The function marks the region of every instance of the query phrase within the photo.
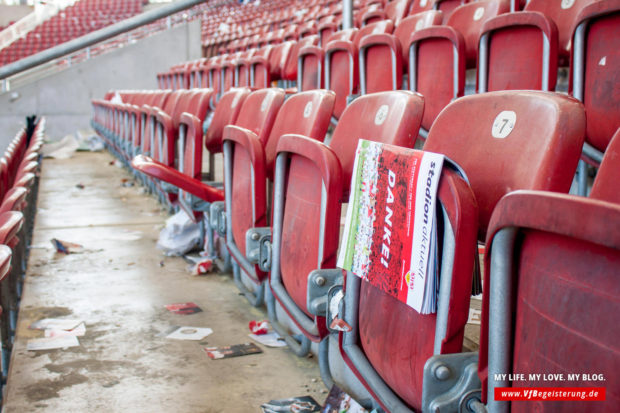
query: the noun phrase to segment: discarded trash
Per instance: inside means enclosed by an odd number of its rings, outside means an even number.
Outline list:
[[[77,185],[76,183],[76,188],[79,189],[84,189],[85,187],[82,183],[78,183]]]
[[[31,329],[48,330],[46,329],[55,330],[72,330],[79,326],[82,322],[82,320],[76,319],[64,319],[50,318],[46,318],[34,322],[27,328]]]
[[[165,265],[163,260],[159,262],[159,266],[161,267],[165,267],[163,266]]]
[[[202,253],[197,255],[183,255],[184,260],[190,264],[186,269],[190,274],[195,275],[203,275],[208,273],[214,268],[213,265],[214,263],[212,258],[205,256]]]
[[[96,133],[92,130],[78,130],[76,133],[77,139],[79,144],[78,151],[87,151],[96,152],[104,150],[104,144],[102,139],[96,135]]]
[[[69,254],[81,252],[83,251],[83,246],[79,244],[63,241],[54,238],[50,240],[52,244],[58,253]]]
[[[213,330],[209,328],[203,328],[184,326],[180,326],[182,327],[178,327],[165,337],[169,339],[186,340],[200,340],[204,338],[213,333]]]
[[[469,311],[469,315],[467,323],[470,324],[477,325],[481,325],[481,310],[479,310],[474,308],[470,308]]]
[[[121,186],[124,187],[133,187],[135,184],[136,183],[132,180],[126,179],[128,178],[125,178],[121,179]]]
[[[269,322],[265,320],[259,321],[253,320],[249,322],[249,328],[252,333],[256,335],[264,335],[268,333],[269,329]]]
[[[369,411],[365,409],[345,392],[335,385],[331,389],[325,401],[324,406],[321,411],[323,413],[364,413]]]
[[[50,338],[66,336],[75,336],[77,337],[84,336],[86,331],[85,323],[81,323],[76,327],[70,330],[58,329],[45,329],[44,336]]]
[[[28,340],[27,344],[26,349],[30,351],[45,350],[74,347],[80,345],[78,338],[75,336],[60,336],[62,337],[44,338],[40,338],[32,339]]]
[[[74,135],[67,135],[59,141],[45,144],[42,148],[41,151],[44,157],[44,158],[67,159],[71,158],[74,152],[78,149],[79,145],[78,141]]]
[[[115,160],[112,164],[117,167],[122,169],[123,165],[119,160]]]
[[[203,310],[196,304],[192,302],[188,302],[186,303],[179,303],[166,305],[165,308],[171,312],[178,314],[187,315],[197,313]]]
[[[236,357],[254,354],[262,353],[262,351],[259,347],[252,343],[244,343],[235,345],[219,347],[206,347],[205,350],[208,356],[212,359],[218,359]]]
[[[157,248],[163,251],[166,256],[176,256],[183,255],[199,245],[201,237],[200,223],[193,223],[184,211],[180,211],[166,220],[166,227],[161,230],[157,244]]]
[[[310,396],[301,396],[286,399],[272,400],[261,405],[262,411],[265,413],[289,412],[302,413],[306,413],[321,412],[321,406]]]
[[[252,334],[247,335],[253,340],[259,343],[268,347],[285,347],[287,344],[284,339],[275,332],[264,334],[260,335]]]

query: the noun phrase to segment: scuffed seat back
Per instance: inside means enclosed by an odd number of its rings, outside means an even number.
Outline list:
[[[620,0],[603,0],[585,7],[578,15],[574,26],[575,30],[573,39],[571,80],[574,96],[583,102],[586,108],[587,122],[587,133],[586,142],[596,150],[604,153],[613,135],[620,125]]]
[[[518,191],[504,197],[498,204],[490,223],[487,244],[491,250],[484,263],[490,276],[485,279],[485,301],[483,306],[479,372],[482,380],[483,400],[488,402],[489,411],[540,412],[572,411],[605,412],[615,411],[620,404],[620,387],[611,384],[620,381],[620,330],[615,328],[620,307],[620,284],[617,277],[620,264],[620,205],[588,198],[535,191]],[[579,387],[585,394],[586,400],[563,401],[553,400],[527,400],[515,402],[498,401],[495,389],[509,387],[530,388]],[[524,381],[494,380],[497,373],[524,373]],[[605,390],[604,401],[587,401],[592,386],[599,389],[599,395]],[[549,379],[531,380],[530,374],[545,373]],[[578,382],[571,381],[570,374],[579,374]],[[587,219],[587,225],[576,217]],[[556,377],[563,374],[563,380]]]
[[[463,168],[475,194],[479,209],[479,239],[484,240],[491,213],[498,201],[507,193],[519,189],[534,189],[568,193],[580,155],[585,133],[585,115],[583,105],[575,99],[559,94],[536,91],[500,91],[464,97],[456,100],[445,108],[438,117],[430,131],[423,149],[433,152],[443,153]]]

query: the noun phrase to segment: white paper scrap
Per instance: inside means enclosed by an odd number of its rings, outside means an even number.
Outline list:
[[[80,345],[78,338],[74,336],[63,336],[59,337],[47,338],[42,338],[32,339],[28,341],[26,349],[30,351],[45,350],[74,347]]]
[[[275,332],[271,332],[266,334],[261,335],[249,334],[248,336],[255,341],[268,347],[283,347],[287,345],[283,338],[282,338]]]
[[[83,321],[76,319],[62,319],[49,318],[45,319],[39,320],[33,323],[28,328],[33,329],[48,330],[46,329],[55,330],[72,330],[78,326]]]
[[[211,328],[202,328],[186,326],[182,326],[175,330],[171,333],[165,337],[171,339],[184,340],[200,340],[209,335],[213,332]]]
[[[80,336],[84,336],[86,331],[85,323],[80,323],[77,327],[71,330],[45,329],[45,337],[49,337],[51,338],[55,337],[68,336],[74,336],[78,337]]]

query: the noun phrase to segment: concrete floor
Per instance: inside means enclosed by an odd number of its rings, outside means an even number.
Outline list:
[[[114,157],[106,153],[77,153],[70,160],[44,160],[35,231],[19,318],[16,340],[4,402],[3,412],[121,412],[259,412],[261,403],[274,399],[308,395],[322,403],[326,396],[315,359],[299,359],[288,350],[261,347],[265,353],[221,360],[210,360],[202,347],[236,344],[250,341],[247,327],[249,320],[266,318],[265,312],[250,307],[239,293],[228,275],[190,276],[182,258],[165,258],[155,247],[157,236],[167,216],[152,197],[141,193],[139,186],[126,188],[121,186],[121,179],[130,177],[127,172],[110,164]],[[44,336],[42,331],[27,329],[32,322],[49,317],[84,319],[87,330],[78,347],[35,352],[25,350],[28,339]],[[212,328],[214,333],[200,342],[171,340],[156,336],[173,325],[187,325]],[[82,244],[86,252],[66,256],[57,254],[51,249],[51,237]],[[195,301],[204,311],[186,316],[172,314],[164,308],[164,304]],[[75,188],[81,182],[86,188]]]

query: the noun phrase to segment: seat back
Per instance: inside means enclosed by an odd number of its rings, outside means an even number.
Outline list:
[[[554,22],[539,12],[519,12],[503,14],[489,20],[483,25],[481,33],[478,66],[478,93],[489,91],[530,89],[535,90],[554,91],[557,77],[557,50],[558,40],[557,29]]]
[[[440,111],[454,99],[463,95],[465,86],[465,43],[462,35],[452,27],[446,26],[435,26],[417,31],[412,35],[409,45],[409,89],[425,95],[425,109],[422,124],[423,129],[428,131]]]
[[[580,11],[585,7],[600,0],[570,0],[558,1],[536,0],[529,0],[524,9],[526,11],[533,11],[542,13],[554,22],[557,27],[559,44],[558,49],[559,56],[566,62],[570,54],[571,46],[571,38],[576,18]]]
[[[587,122],[587,142],[599,151],[604,152],[613,134],[620,126],[620,94],[618,90],[620,67],[620,32],[618,28],[620,24],[620,0],[606,0],[597,2],[582,9],[576,18],[573,46],[571,79],[574,96],[583,102],[586,108]]]
[[[434,10],[429,10],[405,17],[395,28],[393,34],[398,40],[401,46],[403,63],[407,68],[408,62],[408,47],[411,36],[413,32],[435,25],[441,25],[443,18],[442,12]]]
[[[444,18],[444,24],[446,23],[456,8],[469,2],[469,0],[434,0],[433,9],[442,11]]]
[[[336,101],[334,111],[334,117],[339,118],[346,106],[347,97],[357,92],[358,79],[357,58],[349,52],[353,50],[353,41],[357,34],[358,29],[353,28],[334,32],[323,46],[325,53],[325,88],[332,90],[336,93]]]
[[[496,401],[493,396],[497,387],[511,387],[509,380],[493,380],[496,373],[524,373],[524,380],[514,382],[515,387],[539,386],[542,380],[531,380],[531,373],[542,371],[549,377],[543,384],[549,388],[571,386],[567,373],[588,370],[597,374],[579,374],[579,386],[585,389],[619,381],[618,358],[620,351],[620,330],[614,327],[620,307],[620,286],[617,277],[620,266],[620,226],[609,224],[620,222],[620,205],[588,198],[533,191],[519,191],[508,195],[499,202],[491,220],[487,244],[491,254],[485,261],[488,276],[485,281],[479,363],[479,372],[482,380],[483,400],[487,400],[490,411],[501,411],[509,402]],[[618,387],[605,385],[604,401],[520,401],[510,405],[511,412],[558,411],[565,409],[568,402],[575,411],[602,412],[613,410],[620,404],[620,391]],[[586,225],[574,217],[588,217]],[[564,380],[554,378],[560,373],[564,374]],[[584,392],[587,399],[590,392]]]
[[[225,164],[225,168],[232,168],[232,191],[230,195],[232,200],[231,221],[233,241],[241,251],[245,252],[245,234],[248,228],[255,226],[265,226],[265,212],[266,208],[264,166],[261,171],[254,167],[247,149],[234,145],[231,166]],[[278,113],[284,101],[285,94],[282,89],[274,88],[258,90],[249,94],[244,101],[236,122],[236,126],[246,129],[256,134],[259,144],[264,148]],[[259,182],[262,186],[261,190],[254,191],[255,182]],[[254,194],[254,201],[247,202],[237,200],[246,200]],[[256,176],[262,174],[263,178]]]
[[[611,140],[609,145],[606,150],[602,161],[590,193],[590,197],[593,198],[620,204],[620,127]]]
[[[265,186],[266,180],[271,177],[277,144],[282,134],[300,134],[319,141],[323,140],[328,128],[333,108],[334,96],[333,92],[324,90],[314,90],[295,94],[288,98],[281,107],[274,122],[267,140],[261,141],[264,152],[264,159],[254,159],[253,151],[249,148],[235,142],[233,158],[232,193],[232,209],[231,213],[233,241],[240,251],[245,251],[245,234],[249,228],[265,225],[268,213]],[[265,274],[257,270],[255,275],[261,280]]]
[[[353,101],[345,110],[333,135],[329,146],[336,154],[340,162],[343,173],[343,200],[348,196],[350,183],[356,150],[359,139],[364,139],[406,147],[413,147],[419,128],[424,107],[424,101],[421,95],[405,91],[390,91],[361,96]],[[339,125],[345,119],[344,125]]]
[[[205,140],[204,144],[207,150],[211,153],[220,153],[222,150],[222,134],[225,126],[231,124],[235,124],[240,110],[246,98],[250,93],[250,89],[246,87],[234,88],[223,94],[214,112],[210,123],[205,134]]]
[[[446,25],[453,27],[462,34],[465,42],[466,64],[467,68],[475,68],[478,54],[478,44],[480,36],[480,32],[484,23],[491,18],[510,11],[510,7],[509,0],[485,0],[464,4],[457,7],[446,21]]]
[[[464,169],[477,200],[479,209],[479,239],[484,240],[491,213],[500,199],[509,192],[519,189],[532,189],[559,192],[569,192],[585,136],[585,115],[583,105],[574,99],[560,94],[535,91],[500,91],[464,97],[456,100],[445,108],[433,123],[423,150],[445,154]]]
[[[287,61],[284,72],[284,79],[291,81],[297,80],[298,58],[299,50],[305,46],[314,45],[318,45],[318,36],[311,35],[299,39],[292,48],[291,52]]]
[[[435,0],[413,0],[409,12],[410,15],[413,15],[417,13],[433,9],[434,1]]]
[[[275,295],[307,337],[316,341],[325,334],[324,318],[314,318],[308,311],[306,302],[308,274],[316,268],[335,268],[340,228],[340,205],[346,200],[343,193],[348,193],[357,144],[360,139],[404,145],[411,145],[419,127],[423,105],[422,96],[405,91],[393,91],[362,96],[352,102],[345,110],[335,130],[328,148],[324,145],[303,137],[289,135],[281,139],[278,145],[278,156],[289,157],[289,162],[285,172],[279,157],[276,166],[274,198],[274,238],[280,233],[279,244],[273,246],[280,251],[272,266],[271,285]],[[278,188],[284,189],[277,198]]]

